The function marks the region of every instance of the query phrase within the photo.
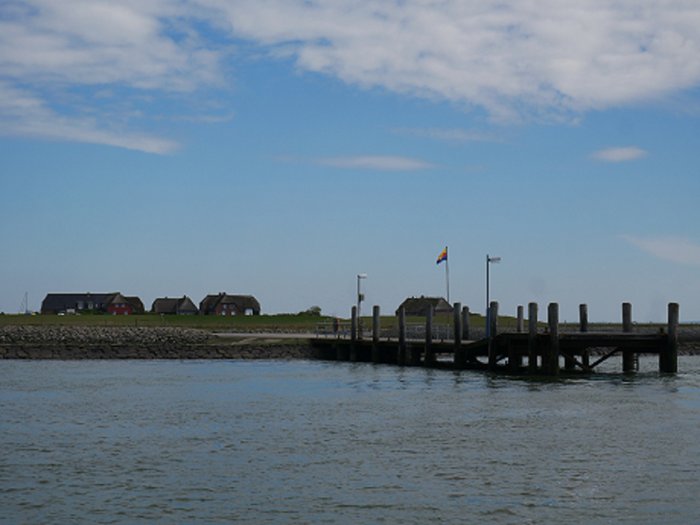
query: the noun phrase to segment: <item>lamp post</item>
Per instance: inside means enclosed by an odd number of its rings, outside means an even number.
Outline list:
[[[361,316],[360,318],[361,312],[361,303],[364,299],[364,295],[361,292],[361,280],[367,278],[367,274],[362,273],[357,275],[357,313],[358,335],[361,340]]]
[[[486,257],[486,336],[490,338],[490,264],[494,263],[498,263],[501,261],[501,257],[492,257],[487,254]]]

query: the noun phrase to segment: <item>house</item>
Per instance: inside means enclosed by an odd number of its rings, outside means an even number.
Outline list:
[[[169,297],[155,299],[152,305],[151,312],[158,314],[192,315],[198,314],[199,310],[189,297],[184,295],[180,298],[167,298]]]
[[[408,298],[399,306],[404,308],[406,316],[426,316],[429,307],[432,306],[435,314],[448,314],[453,312],[453,308],[444,298],[438,297],[429,297],[421,296],[417,298],[415,297]]]
[[[247,315],[260,315],[261,310],[260,305],[256,298],[250,295],[231,295],[223,293],[207,295],[200,303],[199,308],[200,313],[204,315],[221,315],[226,316]]]
[[[126,297],[119,292],[105,293],[49,293],[42,302],[41,314],[74,314],[83,312],[106,313],[117,315],[128,315],[138,313],[143,313],[143,304],[138,297]]]

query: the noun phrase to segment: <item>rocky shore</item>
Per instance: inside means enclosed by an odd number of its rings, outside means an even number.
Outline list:
[[[165,327],[97,327],[35,326],[6,326],[0,328],[0,359],[223,359],[306,359],[318,356],[307,340],[301,339],[269,338],[257,337],[244,339],[239,337],[221,337],[204,330]],[[700,330],[696,328],[681,328],[679,336],[679,355],[700,355]]]
[[[307,341],[263,340],[242,341],[217,337],[206,331],[193,329],[171,328],[69,327],[41,326],[7,326],[0,328],[0,359],[213,359],[296,359],[313,357],[314,353]]]

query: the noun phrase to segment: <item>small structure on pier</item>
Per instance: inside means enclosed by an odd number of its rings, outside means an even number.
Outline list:
[[[380,339],[381,328],[379,306],[373,307],[372,340],[364,339],[359,334],[356,306],[352,310],[350,337],[345,338],[337,334],[334,338],[318,337],[312,342],[322,357],[330,359],[373,362],[455,369],[474,369],[511,374],[553,376],[561,374],[591,373],[602,363],[615,355],[622,355],[622,368],[625,373],[637,371],[639,354],[657,354],[659,358],[659,371],[663,373],[676,373],[678,369],[678,341],[679,307],[677,303],[668,304],[668,321],[666,329],[653,333],[634,333],[630,306],[629,302],[622,305],[622,329],[618,331],[589,331],[587,305],[580,305],[580,322],[578,331],[560,332],[558,303],[548,304],[546,326],[538,322],[538,306],[535,302],[528,305],[528,331],[524,331],[523,307],[519,307],[515,332],[498,332],[498,302],[491,302],[490,307],[488,337],[470,341],[469,309],[456,302],[453,309],[453,337],[451,342],[433,340],[433,308],[429,307],[425,313],[425,339],[408,339],[406,329],[406,310],[402,305],[397,312],[399,330],[395,337]]]

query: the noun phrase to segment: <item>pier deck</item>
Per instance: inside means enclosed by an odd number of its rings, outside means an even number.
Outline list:
[[[453,369],[476,369],[511,374],[549,375],[591,373],[602,363],[617,355],[622,356],[622,370],[627,373],[638,370],[638,354],[655,354],[659,356],[659,371],[665,373],[677,373],[678,339],[678,304],[670,303],[668,328],[657,333],[636,333],[632,331],[631,309],[626,302],[623,306],[623,330],[618,332],[587,332],[587,324],[581,323],[581,331],[559,333],[557,303],[549,304],[547,326],[542,330],[536,319],[537,305],[530,304],[529,332],[498,332],[497,319],[498,303],[492,303],[492,324],[487,331],[488,337],[471,341],[462,321],[468,317],[459,313],[461,305],[457,303],[455,307],[454,338],[450,341],[432,341],[432,312],[426,316],[425,339],[407,339],[405,331],[405,323],[399,311],[399,333],[394,337],[380,339],[379,333],[378,310],[376,306],[371,338],[361,338],[357,329],[357,319],[353,308],[352,327],[349,337],[314,337],[311,342],[321,357],[327,359]],[[518,327],[524,325],[519,318]]]

